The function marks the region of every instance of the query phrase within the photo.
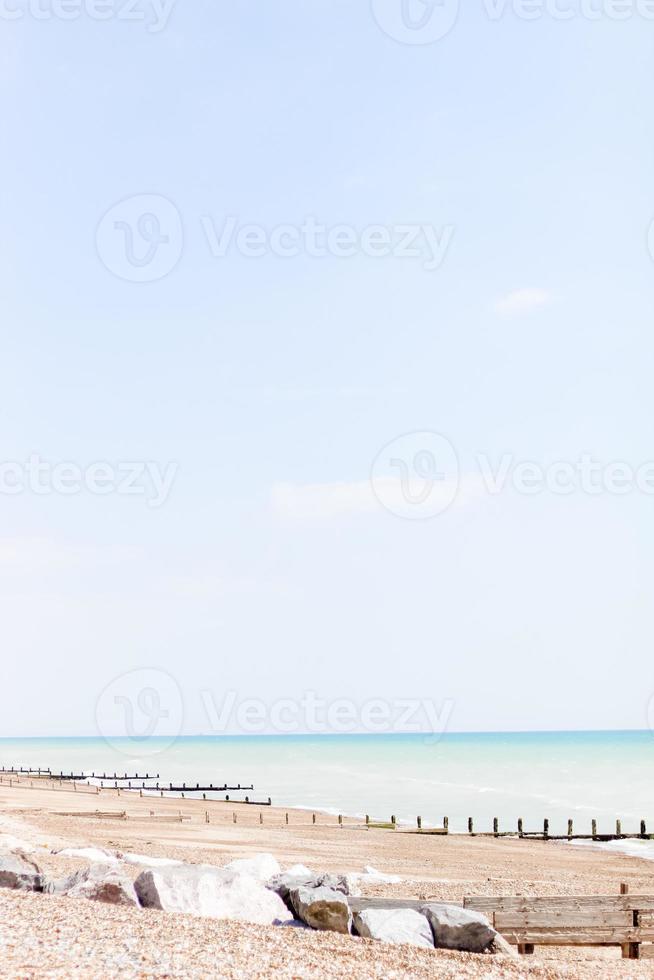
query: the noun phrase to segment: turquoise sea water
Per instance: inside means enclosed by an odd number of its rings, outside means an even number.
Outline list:
[[[422,735],[194,737],[180,737],[173,743],[151,739],[139,744],[113,739],[111,745],[101,738],[45,739],[0,739],[0,766],[49,767],[54,771],[159,772],[162,782],[254,784],[256,800],[271,798],[276,805],[313,808],[329,812],[386,818],[394,813],[400,821],[412,821],[420,814],[426,823],[439,824],[447,814],[452,830],[464,830],[471,815],[478,830],[491,830],[493,817],[499,817],[501,829],[515,829],[518,816],[525,820],[525,829],[541,829],[544,817],[550,818],[552,832],[565,829],[568,818],[574,819],[576,832],[589,832],[591,818],[597,818],[599,831],[612,831],[619,816],[625,832],[638,830],[640,819],[648,820],[654,833],[654,734],[647,732],[523,733],[499,734],[447,734],[434,741]]]

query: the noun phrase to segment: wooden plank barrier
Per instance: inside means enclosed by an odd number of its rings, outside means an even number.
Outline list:
[[[654,895],[629,895],[627,885],[621,885],[621,894],[617,896],[568,896],[532,897],[526,896],[506,897],[473,896],[464,898],[464,907],[483,913],[503,937],[523,954],[533,953],[535,945],[588,946],[621,946],[623,959],[654,958],[654,946],[642,946],[654,943]]]

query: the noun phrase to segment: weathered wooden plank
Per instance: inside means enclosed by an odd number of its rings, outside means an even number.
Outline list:
[[[593,910],[562,909],[558,910],[514,911],[498,911],[494,913],[494,926],[501,932],[507,929],[526,929],[530,928],[565,929],[617,927],[633,928],[633,915],[632,911],[612,910]],[[646,924],[654,927],[654,922]]]
[[[645,895],[627,894],[608,896],[472,896],[464,898],[464,907],[471,908],[484,913],[490,913],[496,911],[526,911],[544,909],[554,909],[589,910],[593,909],[618,910],[654,910],[654,895]]]
[[[123,820],[127,819],[127,815],[126,811],[97,811],[92,811],[56,812],[55,815],[67,817],[73,817],[87,819],[87,818],[102,819],[119,819]]]
[[[639,959],[654,959],[654,944],[647,944],[645,943],[640,946],[640,952]]]
[[[654,927],[654,910],[650,909],[638,909],[638,924],[642,927]]]
[[[516,929],[498,930],[507,941],[514,945],[528,944],[541,945],[562,945],[588,946],[605,945],[622,945],[630,942],[635,943],[654,942],[654,929],[624,928],[608,928],[546,929],[530,928],[528,929]]]

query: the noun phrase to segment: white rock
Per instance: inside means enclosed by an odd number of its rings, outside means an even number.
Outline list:
[[[277,860],[270,854],[259,854],[250,858],[236,859],[232,861],[225,866],[225,870],[241,875],[247,875],[259,881],[267,881],[271,878],[281,873],[281,868]]]
[[[67,848],[54,853],[62,856],[82,858],[90,861],[94,863],[105,864],[116,864],[120,863],[119,858],[114,854],[103,849],[90,847],[88,848]]]
[[[393,944],[407,944],[427,948],[433,948],[434,944],[431,928],[425,916],[411,909],[368,909],[354,914],[354,926],[356,931],[360,936]]]
[[[423,911],[431,926],[436,947],[479,953],[487,949],[497,934],[486,917],[480,913],[457,906],[435,903],[425,904]]]
[[[401,876],[385,874],[370,866],[365,866],[364,870],[368,880],[372,880],[376,883],[387,884],[392,884],[402,882]]]
[[[34,853],[36,848],[27,842],[10,834],[2,833],[0,836],[0,849],[3,850],[20,851],[25,854]]]
[[[290,877],[307,878],[307,879],[315,877],[315,872],[308,868],[302,864],[296,864],[284,871],[284,874]]]
[[[147,870],[141,873],[134,883],[137,894],[143,906],[171,912],[183,912],[198,916],[220,919],[233,919],[262,924],[282,924],[290,921],[293,917],[279,896],[252,877],[223,869],[215,869],[185,865],[179,868]]]
[[[147,867],[177,867],[182,865],[181,861],[177,860],[152,856],[142,855],[134,853],[124,853],[120,856],[124,862],[129,864],[146,866]]]
[[[355,895],[361,895],[360,891],[357,890],[361,884],[396,884],[403,880],[400,876],[384,874],[371,866],[366,866],[363,873],[357,872],[349,872],[345,877],[350,887],[350,894]]]

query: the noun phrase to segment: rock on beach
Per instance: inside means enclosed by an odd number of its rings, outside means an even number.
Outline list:
[[[104,864],[96,864],[75,873],[63,879],[48,881],[45,885],[44,889],[47,893],[102,902],[109,904],[139,907],[139,901],[133,884],[130,878],[123,875],[113,868]]]
[[[482,953],[490,947],[497,934],[490,924],[487,918],[480,913],[453,905],[430,903],[424,907],[423,911],[432,929],[435,947],[475,953]]]
[[[238,874],[231,870],[198,866],[186,866],[178,868],[152,869],[144,871],[137,878],[133,886],[143,907],[159,909],[168,912],[181,912],[199,916],[220,919],[235,919],[261,924],[282,924],[292,920],[292,916],[281,898],[250,875]]]
[[[18,890],[39,892],[43,890],[44,878],[38,865],[24,852],[16,850],[0,853],[0,887]]]
[[[393,944],[406,944],[426,948],[433,948],[434,944],[431,927],[426,917],[415,910],[409,909],[375,909],[371,908],[354,914],[354,929],[359,936]]]
[[[314,929],[324,931],[332,931],[345,934],[350,933],[352,924],[352,916],[346,896],[339,891],[323,886],[316,888],[301,886],[291,890],[289,897],[295,916]]]

